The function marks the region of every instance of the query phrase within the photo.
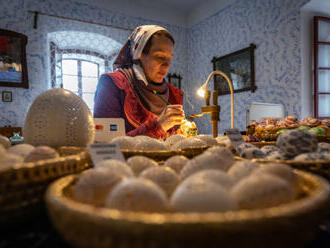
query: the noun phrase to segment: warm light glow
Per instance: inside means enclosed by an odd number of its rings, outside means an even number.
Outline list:
[[[205,95],[205,90],[203,88],[199,88],[197,91],[197,93],[200,97],[204,97]]]

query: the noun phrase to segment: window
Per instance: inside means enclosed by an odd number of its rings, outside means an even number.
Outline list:
[[[73,92],[79,96],[85,101],[92,113],[94,108],[94,98],[99,76],[104,73],[112,71],[112,63],[118,53],[121,46],[119,43],[107,37],[97,34],[74,31],[60,31],[49,34],[50,68],[51,66],[50,75],[51,87],[55,88],[58,87],[64,88]]]
[[[314,19],[314,96],[315,116],[320,119],[325,118],[330,118],[330,18],[316,16]]]

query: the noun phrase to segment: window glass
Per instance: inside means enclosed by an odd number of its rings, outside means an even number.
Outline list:
[[[86,62],[88,61],[83,61],[81,62],[82,76],[85,77],[98,77],[98,65],[96,63]]]
[[[88,106],[91,111],[92,112],[93,112],[94,106],[94,95],[96,94],[92,93],[83,93],[82,96],[82,98]]]
[[[97,77],[91,78],[93,77],[85,78],[87,77],[82,77],[82,91],[84,92],[95,93],[98,81],[98,78]]]
[[[330,67],[330,45],[319,45],[318,62],[318,67]]]
[[[318,34],[319,38],[318,36],[319,41],[324,42],[330,42],[330,22],[320,21],[319,22],[319,28],[318,26],[319,30]]]
[[[77,75],[78,73],[77,60],[73,60],[65,59],[63,60],[62,61],[62,72],[63,74],[72,75]]]
[[[320,94],[319,97],[319,116],[322,117],[329,117],[330,115],[330,94]]]
[[[76,92],[78,91],[78,76],[75,76],[63,75],[63,88],[71,91]]]
[[[330,70],[319,70],[318,75],[318,81],[319,79],[318,87],[318,91],[321,92],[329,92],[330,94]]]

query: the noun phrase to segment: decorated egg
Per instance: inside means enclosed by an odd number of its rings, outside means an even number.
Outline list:
[[[53,147],[66,146],[85,146],[89,143],[93,143],[95,134],[93,117],[85,102],[77,95],[67,90],[60,88],[54,88],[46,91],[38,96],[33,102],[28,111],[25,121],[23,133],[24,134],[25,142],[34,146],[45,145]]]
[[[105,206],[111,208],[122,210],[138,211],[147,212],[161,212],[166,210],[168,206],[167,198],[165,192],[157,185],[151,181],[147,179],[141,178],[128,178],[123,180],[115,186],[112,191],[108,196],[105,202]]]
[[[277,139],[276,144],[281,150],[284,154],[290,158],[294,157],[299,154],[304,153],[313,152],[317,150],[317,142],[316,136],[308,132],[299,130],[289,130],[289,131],[282,133]]]

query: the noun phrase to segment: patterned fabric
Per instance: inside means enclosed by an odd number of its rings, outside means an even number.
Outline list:
[[[126,134],[130,136],[143,135],[149,136],[155,138],[162,139],[176,133],[177,126],[165,132],[158,123],[156,115],[146,109],[135,94],[130,86],[130,83],[125,76],[119,71],[116,72],[102,75],[100,78],[95,96],[94,117],[97,118],[123,118],[125,121]],[[183,92],[171,85],[169,85],[169,102],[172,104],[182,104]]]
[[[164,80],[162,83],[157,83],[149,82],[147,79],[139,59],[146,44],[152,35],[159,31],[163,30],[168,32],[165,28],[155,25],[145,25],[136,28],[130,36],[128,41],[124,45],[121,49],[117,57],[114,62],[113,66],[114,70],[118,70],[122,72],[126,77],[129,81],[135,93],[146,108],[153,113],[157,115],[161,114],[165,107],[166,107],[166,103],[156,95],[156,93],[160,94],[164,99],[168,100],[168,87]]]

